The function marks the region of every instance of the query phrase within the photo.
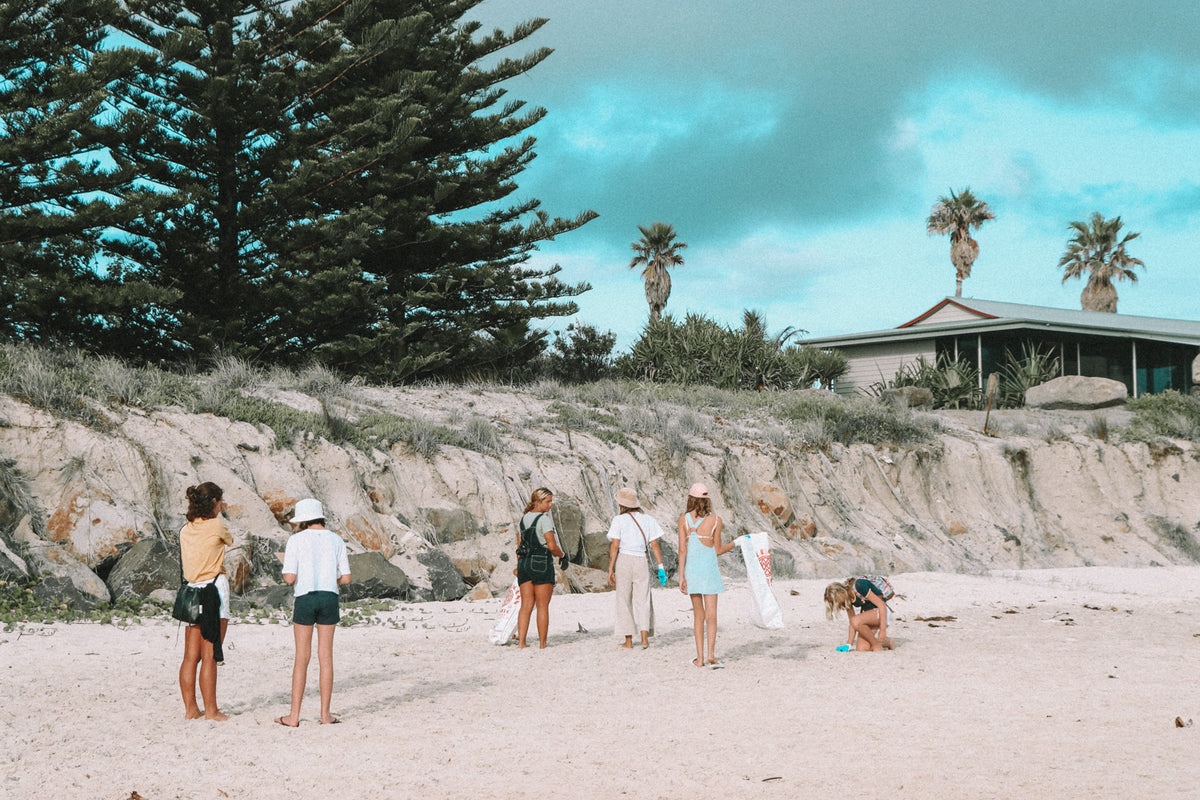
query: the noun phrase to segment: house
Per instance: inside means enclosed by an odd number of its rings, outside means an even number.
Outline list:
[[[840,350],[849,360],[849,369],[834,387],[839,394],[860,393],[873,384],[892,380],[901,367],[922,357],[931,362],[941,356],[970,361],[978,370],[981,389],[987,375],[1002,370],[1008,350],[1019,356],[1023,342],[1033,344],[1056,354],[1063,374],[1110,378],[1125,383],[1131,397],[1173,389],[1188,394],[1198,379],[1194,371],[1200,367],[1200,322],[1053,308],[948,296],[920,315],[894,329],[805,340],[807,345]]]

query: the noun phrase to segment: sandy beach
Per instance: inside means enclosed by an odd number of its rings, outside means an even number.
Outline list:
[[[490,646],[485,637],[501,600],[401,605],[376,615],[381,624],[338,629],[333,707],[345,723],[319,726],[314,657],[300,729],[284,729],[271,720],[287,710],[293,639],[288,625],[231,623],[217,693],[228,723],[185,722],[176,682],[183,641],[174,623],[150,621],[123,628],[90,624],[29,625],[0,635],[1,797],[124,800],[134,792],[147,800],[340,796],[389,798],[604,797],[1195,798],[1200,790],[1200,724],[1200,671],[1200,622],[1193,608],[1200,567],[1139,569],[1089,568],[1002,572],[979,576],[925,573],[895,575],[892,631],[898,650],[875,654],[837,653],[846,621],[826,622],[820,600],[824,580],[776,580],[786,627],[770,632],[750,626],[746,584],[731,581],[721,600],[718,647],[725,669],[694,669],[690,603],[675,589],[654,589],[658,630],[649,649],[622,650],[613,635],[611,594],[557,595],[551,605],[550,647],[545,650]]]

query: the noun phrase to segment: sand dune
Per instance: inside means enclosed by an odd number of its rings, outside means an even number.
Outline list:
[[[173,624],[153,620],[124,629],[95,625],[34,625],[0,634],[1,797],[124,800],[134,792],[147,799],[314,797],[445,798],[537,797],[742,798],[1194,798],[1200,795],[1200,724],[1176,728],[1175,719],[1200,721],[1200,619],[1193,609],[1200,567],[1137,569],[1090,568],[1003,572],[983,576],[919,573],[892,576],[904,599],[894,602],[895,653],[837,654],[846,622],[826,622],[820,602],[824,580],[777,581],[786,628],[767,632],[748,625],[748,591],[735,581],[721,601],[719,648],[725,670],[694,669],[689,603],[676,589],[655,589],[658,631],[649,650],[622,651],[612,634],[612,595],[556,595],[551,607],[551,646],[544,651],[489,646],[485,635],[500,601],[407,605],[379,615],[380,625],[338,629],[334,705],[346,724],[318,726],[315,660],[300,729],[286,731],[271,720],[287,710],[292,644],[288,626],[231,624],[217,690],[228,723],[184,722],[176,681],[183,640]]]

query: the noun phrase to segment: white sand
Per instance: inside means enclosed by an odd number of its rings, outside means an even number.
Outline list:
[[[1200,796],[1200,620],[1195,609],[1200,567],[1132,570],[1097,568],[1013,572],[982,577],[923,573],[892,576],[904,599],[893,602],[895,653],[837,654],[846,621],[826,622],[819,600],[825,581],[776,581],[787,628],[767,633],[747,624],[748,590],[733,582],[721,600],[718,648],[725,670],[694,669],[690,605],[676,589],[654,590],[659,631],[649,650],[622,651],[612,635],[612,595],[559,595],[552,600],[550,647],[544,651],[489,646],[485,635],[500,600],[403,606],[390,615],[406,627],[345,627],[337,631],[334,706],[345,724],[318,726],[315,658],[299,730],[271,723],[288,708],[292,631],[281,625],[231,624],[217,693],[228,723],[184,722],[176,681],[183,640],[172,623],[150,622],[124,629],[95,625],[28,626],[24,634],[0,633],[0,797],[124,800],[134,791],[148,799],[315,797],[394,798],[632,797],[645,798],[1195,798]],[[919,622],[918,617],[954,616],[951,622]],[[1198,724],[1177,729],[1176,716]]]

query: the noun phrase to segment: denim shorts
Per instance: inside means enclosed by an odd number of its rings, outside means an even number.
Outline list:
[[[518,559],[517,568],[517,579],[519,584],[531,582],[535,585],[555,583],[555,575],[552,556],[548,553],[540,554]]]
[[[339,600],[339,594],[335,592],[315,591],[295,598],[293,623],[297,625],[335,625],[340,621]]]

